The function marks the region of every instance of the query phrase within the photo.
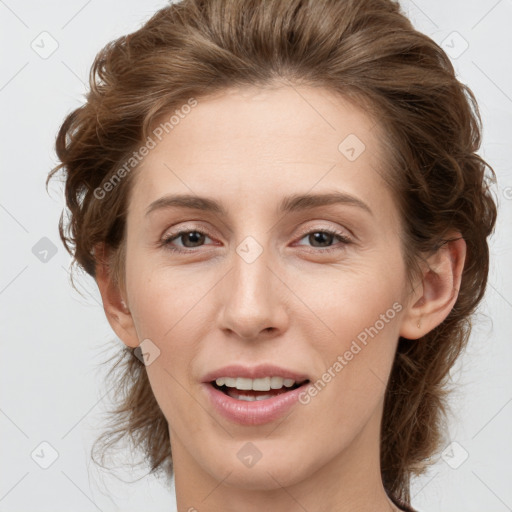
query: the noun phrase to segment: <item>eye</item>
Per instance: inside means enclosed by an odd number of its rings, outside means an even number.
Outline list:
[[[210,238],[206,232],[195,230],[182,230],[175,234],[169,235],[162,240],[162,244],[168,249],[175,252],[184,253],[191,252],[191,251],[177,247],[171,244],[176,240],[179,240],[183,242],[182,246],[189,249],[193,249],[200,246],[204,243],[205,238]]]
[[[307,238],[308,242],[321,245],[315,247],[321,250],[317,251],[312,252],[330,252],[334,250],[342,250],[346,244],[347,245],[351,243],[351,239],[347,237],[345,233],[336,230],[324,229],[318,229],[305,232],[300,240]],[[332,241],[336,238],[341,241],[341,246],[331,246]]]
[[[206,238],[210,238],[206,232],[194,229],[182,230],[176,233],[172,233],[163,238],[161,242],[162,246],[171,251],[179,253],[192,253],[194,248],[199,247],[204,244]],[[344,246],[351,243],[351,239],[346,236],[343,232],[327,229],[317,229],[303,233],[299,240],[307,239],[311,244],[321,244],[315,248],[319,250],[310,251],[315,253],[322,252],[330,252],[336,250],[342,250]],[[331,244],[335,238],[341,241],[341,245],[332,247]],[[182,241],[182,246],[176,246],[174,241]]]

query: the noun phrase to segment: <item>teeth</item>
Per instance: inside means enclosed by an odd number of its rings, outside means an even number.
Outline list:
[[[236,393],[232,392],[231,391],[230,396],[233,398],[244,401],[251,401],[264,400],[268,399],[273,398],[273,395],[263,395],[257,396],[237,395]]]
[[[284,379],[283,379],[279,377],[271,377],[270,381],[270,385],[271,389],[280,389],[284,384]]]
[[[296,382],[292,379],[287,379],[280,377],[268,377],[253,379],[237,377],[239,378],[224,377],[216,379],[216,383],[219,387],[225,385],[225,386],[242,390],[268,391],[271,389],[281,389],[283,386],[288,388],[292,387]]]

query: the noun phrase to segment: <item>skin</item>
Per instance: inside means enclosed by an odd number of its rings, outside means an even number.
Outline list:
[[[284,86],[234,89],[198,100],[198,105],[147,155],[137,171],[127,217],[125,287],[117,288],[106,267],[99,264],[97,278],[106,313],[112,327],[127,346],[135,347],[148,338],[161,352],[147,368],[153,392],[168,422],[175,470],[178,511],[370,511],[398,510],[388,498],[382,484],[379,462],[379,441],[384,395],[399,336],[415,341],[443,321],[456,301],[466,251],[464,240],[454,241],[432,256],[413,286],[408,282],[400,244],[400,218],[392,194],[383,178],[386,156],[379,125],[345,99],[323,89]],[[402,308],[307,405],[296,404],[287,416],[261,426],[239,426],[216,414],[205,394],[200,380],[205,373],[231,363],[274,363],[319,379],[365,328],[372,326],[397,302]],[[337,204],[280,215],[275,210],[283,197],[295,193],[317,193],[340,191],[361,199],[373,212],[350,204]],[[170,193],[207,196],[224,203],[228,216],[176,207],[145,213],[150,203]],[[351,133],[365,144],[365,150],[352,162],[337,147]],[[248,235],[255,239],[263,252],[248,264],[235,250]],[[250,440],[263,454],[251,469],[242,464],[236,454]],[[204,238],[177,237],[171,244],[189,253],[174,253],[159,241],[181,229],[206,233]],[[347,244],[326,234],[324,239],[307,235],[328,229],[338,230],[352,241]]]

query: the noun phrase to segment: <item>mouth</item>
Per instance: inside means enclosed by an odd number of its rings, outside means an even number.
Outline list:
[[[209,382],[213,388],[236,400],[251,402],[255,401],[268,400],[280,395],[288,393],[310,382],[308,378],[298,382],[294,380],[280,377],[268,377],[256,379],[222,377]]]
[[[233,423],[245,426],[254,426],[261,425],[278,420],[299,403],[302,394],[311,382],[311,376],[301,372],[272,364],[262,364],[255,366],[250,366],[235,364],[212,371],[203,376],[202,381],[206,399],[213,412]]]

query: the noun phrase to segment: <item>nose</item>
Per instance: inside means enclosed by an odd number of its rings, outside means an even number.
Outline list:
[[[277,265],[273,264],[269,255],[270,250],[264,249],[254,261],[245,258],[243,252],[234,252],[231,270],[224,278],[219,289],[221,309],[219,320],[221,329],[244,340],[254,340],[273,337],[282,333],[286,328],[288,320],[288,314],[286,310],[286,293],[291,293],[278,276]]]

